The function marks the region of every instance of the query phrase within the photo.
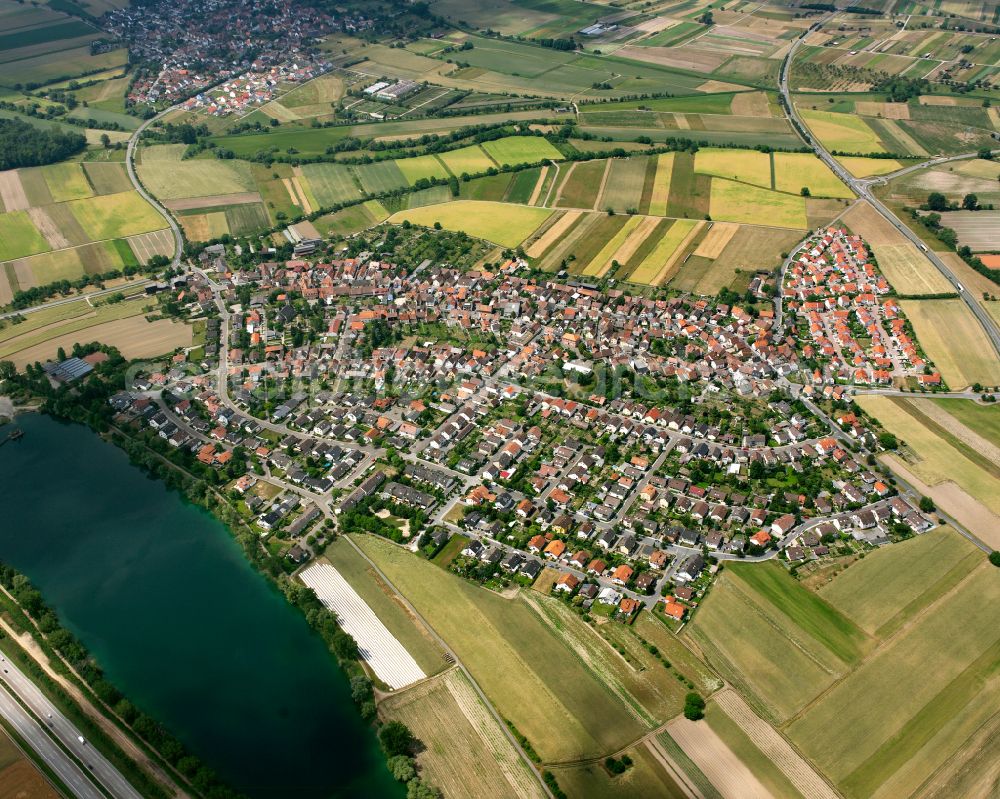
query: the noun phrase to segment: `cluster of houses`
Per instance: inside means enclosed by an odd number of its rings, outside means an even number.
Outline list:
[[[889,295],[892,287],[879,272],[862,237],[849,234],[842,228],[829,227],[801,249],[798,258],[787,269],[781,294],[786,308],[804,323],[807,342],[802,349],[803,356],[820,364],[811,376],[815,384],[842,383],[866,386],[888,385],[911,378],[924,387],[941,386],[941,374],[931,369],[919,350],[897,300]]]
[[[290,61],[268,67],[262,64],[203,92],[199,92],[185,101],[181,107],[188,111],[201,111],[213,116],[241,115],[274,99],[279,93],[290,85],[301,83],[317,77],[330,69],[331,65],[327,61],[309,59],[306,55],[302,61]]]
[[[141,69],[129,88],[126,101],[130,104],[175,103],[239,75],[256,75],[240,90],[252,95],[266,85],[272,68],[288,69],[291,64],[307,65],[312,62],[311,52],[316,41],[339,28],[341,22],[325,11],[303,4],[292,5],[271,0],[262,4],[245,0],[180,0],[172,3],[142,3],[110,9],[102,19],[102,27],[110,34],[128,43],[132,63],[158,65],[158,69]],[[371,21],[360,17],[341,20],[355,28],[366,28]]]

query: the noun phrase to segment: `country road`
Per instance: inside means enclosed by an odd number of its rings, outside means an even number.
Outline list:
[[[128,142],[125,163],[128,176],[137,192],[161,214],[167,222],[171,230],[175,245],[175,251],[172,261],[172,267],[177,269],[180,265],[183,252],[184,240],[180,229],[174,218],[165,207],[160,204],[157,199],[148,193],[138,178],[134,167],[135,150],[142,133],[148,126],[166,114],[174,110],[173,106],[143,122],[133,133]]]
[[[78,799],[103,799],[107,796],[117,799],[143,799],[141,795],[105,757],[88,742],[81,743],[79,731],[22,671],[4,657],[0,659],[0,712],[44,762],[51,768]]]
[[[1000,328],[995,321],[965,289],[949,267],[932,251],[928,250],[919,237],[873,194],[870,181],[856,178],[842,166],[810,131],[805,136],[805,141],[822,161],[859,197],[871,205],[900,233],[922,251],[925,256],[946,278],[972,313],[977,318],[987,334],[996,352],[1000,355]],[[781,66],[779,81],[779,90],[785,102],[789,117],[803,133],[809,129],[798,114],[791,97],[789,85],[789,76],[796,51],[815,25],[807,29],[794,42]],[[899,171],[899,175],[922,167],[969,156],[961,156],[953,159],[940,158],[932,159],[928,164],[916,165]],[[816,25],[825,23],[839,12],[835,11],[820,20]]]

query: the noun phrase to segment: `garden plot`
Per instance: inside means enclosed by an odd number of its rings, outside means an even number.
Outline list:
[[[303,571],[300,576],[305,584],[314,591],[322,603],[336,614],[341,626],[357,643],[361,657],[372,669],[380,680],[395,690],[425,678],[425,674],[411,656],[334,567],[327,564],[316,564]]]

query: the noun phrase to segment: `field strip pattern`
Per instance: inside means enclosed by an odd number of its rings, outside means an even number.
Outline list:
[[[375,614],[333,566],[320,563],[305,569],[300,575],[306,586],[312,589],[323,604],[335,613],[342,627],[357,643],[362,659],[370,665],[380,679],[395,690],[418,681],[426,677],[414,659],[378,618]]]
[[[749,769],[739,759],[725,743],[706,723],[691,721],[685,718],[678,718],[669,724],[666,730],[669,735],[725,799],[769,799],[772,795]]]
[[[445,683],[447,689],[466,718],[475,730],[479,733],[486,748],[491,752],[498,767],[518,797],[535,797],[539,795],[538,783],[505,737],[497,722],[491,715],[462,673],[457,669],[452,669],[446,674]]]
[[[917,402],[913,400],[907,400],[908,404],[953,435],[959,440],[1000,467],[1000,448],[930,401],[926,402]]]
[[[784,773],[797,790],[810,799],[837,799],[837,794],[815,771],[771,726],[761,719],[745,701],[732,689],[726,688],[713,697],[719,706],[743,731],[768,759]]]

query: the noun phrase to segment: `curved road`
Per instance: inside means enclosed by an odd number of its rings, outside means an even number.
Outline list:
[[[143,131],[151,124],[174,109],[169,108],[159,114],[143,122],[133,133],[128,142],[125,163],[128,176],[137,192],[159,212],[166,220],[173,234],[175,245],[175,252],[171,264],[174,269],[179,268],[183,251],[183,237],[176,221],[166,208],[160,204],[158,200],[147,192],[135,173],[134,161],[135,149]]]
[[[896,229],[923,252],[925,256],[947,279],[985,330],[996,352],[1000,355],[1000,328],[990,315],[981,307],[963,286],[948,266],[933,252],[928,250],[919,237],[873,195],[869,181],[855,178],[830,154],[800,118],[793,104],[789,88],[789,76],[792,62],[797,50],[814,26],[811,26],[794,42],[781,66],[779,89],[784,98],[789,116],[802,131],[809,131],[805,141],[837,176],[862,199],[868,202]],[[931,160],[930,165],[970,156],[961,156],[951,159],[943,158]],[[818,24],[825,23],[839,12],[834,12],[822,19]],[[916,169],[920,165],[899,171],[902,173]]]

